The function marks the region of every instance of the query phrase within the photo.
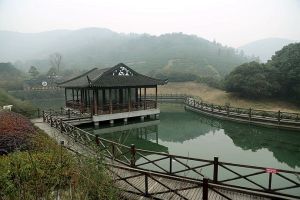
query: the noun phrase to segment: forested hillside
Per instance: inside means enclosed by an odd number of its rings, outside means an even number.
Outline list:
[[[1,63],[0,61],[0,88],[2,88],[8,90],[12,90],[21,89],[22,87],[23,82],[24,78],[25,78],[23,73],[19,70],[14,67],[11,63]]]
[[[229,74],[226,78],[225,83],[227,91],[236,92],[244,96],[251,97],[277,97],[282,98],[295,99],[299,104],[300,92],[300,43],[293,43],[286,46],[281,49],[282,50],[276,52],[274,56],[266,64],[262,64],[255,62],[246,63],[238,67]]]
[[[80,68],[88,69],[95,66],[100,67],[109,67],[121,62],[133,67],[140,72],[147,73],[155,76],[159,75],[172,76],[200,77],[207,76],[221,77],[228,73],[237,66],[241,64],[256,59],[254,58],[248,58],[235,49],[224,46],[216,42],[211,42],[202,38],[192,35],[187,35],[180,33],[167,34],[159,36],[153,36],[145,34],[120,34],[107,29],[93,28],[87,28],[73,31],[63,30],[29,34],[10,32],[0,32],[0,60],[14,62],[17,67],[27,70],[30,65],[36,66],[41,71],[46,71],[49,67],[49,55],[58,52],[63,56],[62,64],[64,68]]]

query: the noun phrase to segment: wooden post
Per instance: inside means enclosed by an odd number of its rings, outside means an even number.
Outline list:
[[[105,99],[105,95],[106,97],[105,90],[106,89],[102,89],[102,111],[104,111],[105,107],[105,102],[106,104]]]
[[[214,111],[214,106],[215,105],[211,104],[211,110],[212,114]]]
[[[74,89],[72,87],[72,109],[74,106]]]
[[[131,88],[128,88],[128,110],[130,113],[131,109]]]
[[[172,174],[172,156],[170,156],[169,163],[169,173]]]
[[[145,195],[146,197],[149,196],[148,187],[148,175],[149,174],[145,173]]]
[[[50,125],[52,128],[52,115],[50,115]]]
[[[218,166],[219,160],[218,162],[218,157],[214,157],[214,164],[213,179],[214,183],[217,183],[218,181]]]
[[[60,133],[63,133],[63,122],[61,117],[60,122]]]
[[[43,109],[42,113],[43,117],[43,122],[45,122],[46,121],[45,116],[45,111]]]
[[[98,114],[98,109],[97,100],[97,96],[96,98],[97,93],[95,89],[93,91],[93,105],[94,109],[92,110],[94,110],[94,114]]]
[[[155,108],[157,108],[157,100],[158,100],[157,96],[158,88],[157,90],[157,86],[156,84],[155,91]]]
[[[76,100],[78,101],[79,100],[78,95],[78,89],[76,89],[76,98],[77,96]]]
[[[146,86],[144,89],[144,110],[146,110]]]
[[[131,154],[131,167],[135,167],[135,161],[136,149],[134,144],[131,144],[131,152],[130,150]]]
[[[228,117],[230,113],[229,110],[229,106],[227,106],[227,115]]]
[[[111,87],[109,90],[109,109],[111,115],[112,113],[112,96]]]
[[[65,106],[67,106],[67,88],[65,88]]]
[[[280,123],[281,117],[281,113],[279,109],[277,118],[278,120],[278,125]]]
[[[272,173],[269,173],[269,179],[268,190],[271,190],[272,188]]]
[[[115,146],[113,142],[112,144],[112,152],[113,160],[115,157]]]
[[[203,178],[203,189],[202,193],[203,191],[202,199],[204,200],[208,200],[208,179],[207,178]]]
[[[252,109],[250,107],[249,112],[249,119],[251,122],[252,114]]]
[[[101,145],[100,144],[99,136],[97,134],[95,140],[97,146]]]
[[[142,88],[139,88],[139,99],[140,103],[142,101],[141,97],[142,99]]]

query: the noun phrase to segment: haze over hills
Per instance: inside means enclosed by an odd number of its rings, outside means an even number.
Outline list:
[[[237,49],[243,50],[245,54],[250,55],[254,55],[259,57],[261,62],[265,62],[271,59],[272,55],[274,55],[276,51],[279,51],[283,47],[291,43],[295,42],[297,42],[292,40],[281,38],[264,38],[266,39],[257,40],[242,46]]]
[[[194,35],[188,35],[180,33],[174,33],[155,36],[144,34],[127,34],[117,33],[107,29],[99,28],[87,28],[72,31],[70,30],[59,30],[37,33],[23,33],[4,31],[0,31],[0,62],[14,62],[17,67],[27,70],[32,64],[42,71],[49,70],[49,55],[58,52],[62,54],[64,67],[71,68],[89,69],[95,66],[100,67],[110,67],[120,62],[127,64],[142,72],[154,75],[158,74],[183,73],[201,76],[223,76],[242,63],[255,59],[254,57],[250,58],[245,56],[235,49],[230,47],[224,46],[219,43],[209,41]]]

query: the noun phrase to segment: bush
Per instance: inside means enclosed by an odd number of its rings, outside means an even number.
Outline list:
[[[17,149],[21,150],[28,149],[30,146],[30,134],[34,134],[35,130],[32,124],[28,119],[21,115],[13,112],[5,111],[0,111],[0,148],[2,152],[11,152]]]
[[[0,156],[0,199],[56,199],[58,193],[61,199],[118,199],[118,192],[114,187],[111,179],[107,173],[101,159],[91,158],[87,158],[82,156],[69,153],[66,149],[58,145],[54,140],[50,138],[42,131],[36,128],[35,133],[31,135],[30,140],[31,148],[24,151],[17,151],[10,153],[6,156]],[[32,129],[29,127],[28,131]]]

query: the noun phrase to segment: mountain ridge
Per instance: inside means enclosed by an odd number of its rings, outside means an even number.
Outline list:
[[[88,27],[88,28],[73,30],[55,30],[37,33],[14,33],[0,31],[0,62],[13,62],[18,61],[17,67],[27,70],[30,65],[34,65],[41,70],[49,68],[49,55],[55,52],[60,52],[63,56],[63,64],[69,68],[78,68],[85,69],[93,66],[102,67],[110,67],[120,62],[130,63],[141,72],[156,74],[161,73],[167,74],[176,72],[194,74],[198,76],[206,76],[206,74],[215,74],[216,70],[218,76],[223,76],[242,63],[255,59],[246,57],[235,49],[206,39],[195,35],[189,35],[181,33],[168,33],[157,36],[148,34],[141,34],[131,33],[127,34],[115,32],[105,28]],[[166,69],[164,68],[172,60],[172,64]]]

